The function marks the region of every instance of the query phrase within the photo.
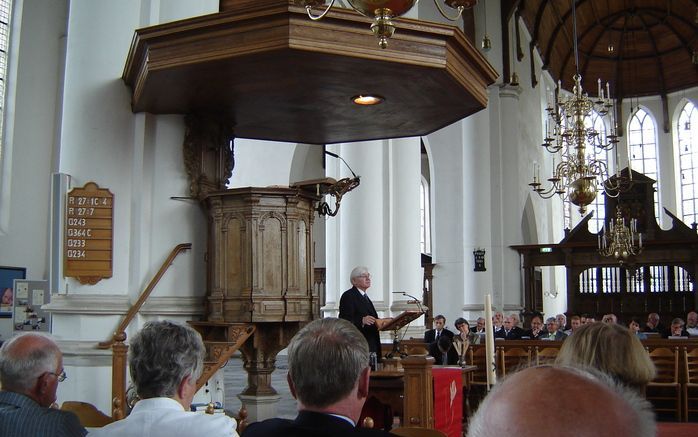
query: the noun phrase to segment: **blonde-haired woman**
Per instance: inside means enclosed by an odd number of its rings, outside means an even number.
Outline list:
[[[556,359],[556,364],[578,367],[590,367],[606,373],[620,382],[643,392],[646,385],[654,378],[656,371],[654,364],[637,336],[621,325],[598,322],[584,325],[577,329],[574,334],[565,340]]]

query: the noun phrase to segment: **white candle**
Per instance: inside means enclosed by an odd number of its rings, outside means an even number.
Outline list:
[[[485,298],[485,327],[486,349],[486,371],[488,388],[496,383],[496,376],[495,369],[496,367],[494,341],[494,333],[492,319],[492,312],[491,295],[486,293]]]
[[[597,95],[599,98],[603,98],[602,91],[601,81],[600,77],[597,81],[598,88]]]

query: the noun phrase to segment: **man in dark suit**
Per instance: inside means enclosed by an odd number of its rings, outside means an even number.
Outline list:
[[[437,315],[433,321],[434,325],[434,329],[427,330],[424,335],[424,343],[430,344],[436,342],[441,335],[444,335],[451,339],[454,337],[454,333],[449,330],[445,328],[446,318],[442,315]]]
[[[482,317],[478,317],[477,321],[476,322],[476,326],[470,328],[470,331],[477,334],[486,332],[485,331],[485,319]]]
[[[494,338],[501,338],[507,340],[517,340],[521,338],[524,333],[523,329],[519,328],[518,326],[514,326],[514,323],[511,317],[508,316],[503,319],[503,329],[495,332]]]
[[[442,335],[434,342],[429,345],[429,353],[435,360],[434,365],[457,365],[459,357],[457,352],[454,347],[452,338],[445,335]]]
[[[526,336],[532,339],[540,339],[544,337],[547,333],[544,328],[542,317],[536,313],[531,319],[531,329],[525,332],[524,336]]]
[[[49,408],[56,400],[57,384],[66,378],[62,360],[62,353],[51,338],[37,333],[26,333],[6,341],[0,349],[0,383],[2,387],[0,394],[0,436],[59,436],[63,437],[82,436],[88,434],[73,413]]]
[[[374,306],[367,294],[367,290],[371,285],[371,275],[366,267],[360,266],[352,270],[350,277],[352,288],[344,292],[340,298],[339,311],[339,317],[348,321],[355,325],[364,336],[369,346],[369,351],[375,353],[378,361],[381,362],[381,344],[379,330],[391,319],[379,319]]]
[[[299,412],[294,420],[276,418],[250,424],[243,433],[243,437],[318,437],[322,436],[341,437],[348,436],[385,437],[394,435],[382,430],[363,428],[356,425],[368,394],[370,373],[369,363],[369,349],[365,339],[355,326],[345,320],[333,318],[326,318],[313,321],[298,332],[291,341],[288,347],[288,362],[289,368],[287,378],[291,393],[296,398]]]

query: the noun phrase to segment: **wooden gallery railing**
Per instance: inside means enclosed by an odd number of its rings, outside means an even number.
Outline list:
[[[107,349],[111,347],[113,356],[112,361],[112,419],[119,420],[125,417],[126,397],[126,377],[127,355],[128,347],[125,343],[126,337],[126,329],[146,301],[157,284],[171,265],[174,259],[182,252],[191,248],[191,243],[183,243],[175,246],[156,274],[141,293],[137,301],[132,305],[123,319],[115,331],[111,339],[100,343],[96,346],[101,349]]]

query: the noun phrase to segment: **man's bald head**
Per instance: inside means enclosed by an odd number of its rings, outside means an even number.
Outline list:
[[[563,367],[542,366],[525,369],[503,380],[485,399],[471,421],[467,437],[482,437],[508,435],[539,435],[556,434],[565,429],[574,436],[614,437],[625,435],[641,437],[655,435],[656,426],[650,405],[632,390],[616,384],[609,378],[582,370]],[[562,391],[573,401],[572,408],[561,407],[558,396],[553,395]],[[524,407],[536,405],[536,411]]]
[[[62,355],[58,347],[50,337],[36,333],[26,333],[13,338],[4,343],[0,349],[0,382],[3,390],[25,394],[35,399],[41,397],[41,404],[48,402],[49,406],[55,399],[55,384],[45,384],[47,387],[38,387],[38,381],[42,375],[49,373],[54,375],[62,370]],[[47,393],[37,393],[42,390]]]

